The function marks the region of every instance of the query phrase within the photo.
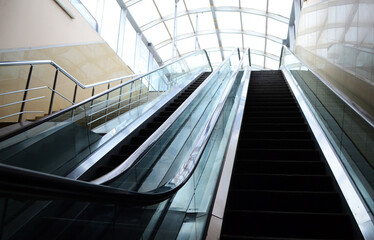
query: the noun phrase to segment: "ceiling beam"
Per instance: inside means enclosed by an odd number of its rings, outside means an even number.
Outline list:
[[[218,25],[217,18],[214,5],[213,0],[209,0],[210,4],[211,11],[215,28],[215,32],[217,37],[219,48],[222,50],[220,51],[221,55],[222,61],[224,60],[224,56],[222,48],[222,42],[220,34]]]
[[[215,12],[238,12],[243,13],[252,14],[260,16],[268,17],[286,24],[288,25],[290,19],[276,14],[271,13],[253,9],[248,8],[228,7],[214,7]],[[172,20],[174,17],[173,13],[169,15],[165,16],[162,18],[156,19],[140,27],[144,31],[154,26],[163,22],[164,21]],[[198,8],[200,9],[195,9],[184,11],[178,12],[177,16],[180,17],[191,14],[195,14],[202,13],[211,12],[211,8]]]
[[[141,37],[141,39],[143,43],[147,48],[149,51],[153,56],[158,65],[161,66],[163,65],[163,61],[162,60],[152,43],[149,42],[144,35],[142,31],[129,11],[128,10],[126,14],[128,20],[138,35],[139,34]],[[123,10],[127,10],[127,8],[123,1],[124,0],[117,0],[117,2],[119,5]]]
[[[252,36],[259,37],[271,40],[277,43],[282,44],[284,41],[280,38],[270,35],[267,35],[252,31],[243,31],[237,30],[231,29],[233,30],[220,30],[218,31],[222,34],[239,34]],[[181,35],[176,38],[176,41],[182,40],[193,37],[198,36],[205,35],[214,34],[217,32],[214,30],[210,30],[206,31],[200,31],[197,33],[190,33]],[[162,42],[156,44],[155,47],[157,49],[164,47],[167,45],[172,43],[173,42],[169,39]]]

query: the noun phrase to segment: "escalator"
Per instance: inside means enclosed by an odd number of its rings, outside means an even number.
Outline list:
[[[253,71],[251,75],[243,119],[227,202],[222,226],[221,239],[363,239],[335,180],[290,90],[283,76],[281,71]]]
[[[194,173],[205,145],[220,112],[234,82],[238,82],[241,76],[230,63],[236,61],[239,55],[236,49],[232,55],[219,66],[213,73],[202,73],[197,80],[187,85],[138,128],[104,157],[104,163],[100,161],[87,173],[93,172],[85,181],[72,179],[11,166],[0,165],[0,182],[1,232],[0,239],[123,239],[156,238],[163,239],[178,235],[177,229],[183,224],[187,211],[181,211],[179,192],[193,175],[201,176],[201,171]],[[124,153],[130,149],[135,150],[150,136],[160,130],[164,130],[158,140],[149,146],[133,165],[103,184],[94,184],[87,181],[113,170],[130,156],[132,152]],[[195,195],[187,190],[188,196],[183,192],[184,205]],[[161,129],[170,119],[171,114],[173,119],[170,127]],[[165,226],[174,226],[173,231],[165,230]],[[112,160],[119,159],[118,164],[113,165]],[[208,81],[203,81],[211,74]]]
[[[116,168],[128,158],[146,140],[162,125],[189,96],[193,93],[210,74],[210,72],[206,72],[201,74],[198,78],[193,81],[174,98],[166,104],[153,116],[139,127],[132,134],[128,136],[118,145],[105,157],[94,165],[79,178],[80,180],[89,181],[96,179],[106,174]]]
[[[87,168],[84,175],[71,179],[47,173],[0,165],[0,239],[202,239],[206,237],[207,226],[222,169],[227,157],[231,153],[227,150],[232,141],[232,134],[237,117],[242,113],[241,104],[248,80],[251,76],[236,157],[220,239],[363,239],[360,232],[339,188],[294,97],[280,71],[251,71],[244,62],[249,60],[249,51],[245,52],[238,65],[234,64],[240,54],[235,50],[224,62],[211,73],[200,71],[195,80],[182,87],[181,91],[169,99],[131,133],[106,152],[100,160]],[[135,161],[125,169],[121,167],[133,157]],[[148,143],[136,160],[134,155]],[[89,137],[95,140],[95,147],[97,134]],[[82,114],[77,107],[75,114]],[[105,179],[98,182],[97,177]]]

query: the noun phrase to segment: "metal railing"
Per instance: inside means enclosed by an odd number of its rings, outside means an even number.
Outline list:
[[[26,103],[46,98],[46,96],[40,96],[28,99],[27,99],[20,101],[13,102],[1,105],[0,104],[0,109],[6,107],[12,106],[14,105],[21,104],[21,111],[9,114],[4,116],[1,116],[0,119],[5,119],[14,116],[19,116],[19,119],[22,119],[23,114],[26,113],[41,113],[45,114],[45,112],[43,111],[22,111],[23,110]],[[39,87],[22,90],[12,91],[13,92],[0,93],[0,96],[2,96],[20,93],[26,93],[27,95],[27,92],[32,91],[46,89],[50,90],[52,95],[57,94],[62,98],[64,99],[72,105],[74,105],[74,103],[57,91],[47,86],[41,86],[43,87]],[[48,114],[51,114],[52,112],[53,98],[51,98],[51,102],[49,107]]]
[[[13,66],[30,66],[27,76],[25,87],[25,89],[14,91],[2,93],[0,95],[23,92],[22,100],[14,101],[20,103],[21,105],[19,110],[19,114],[15,114],[15,111],[7,115],[8,117],[16,115],[19,115],[17,123],[23,121],[23,113],[25,113],[25,106],[29,90],[33,90],[34,89],[29,87],[32,85],[32,77],[35,65],[49,65],[53,67],[55,71],[52,87],[47,87],[51,90],[50,101],[47,111],[43,110],[33,111],[34,112],[43,112],[46,114],[51,114],[53,110],[53,106],[55,99],[55,95],[56,93],[73,104],[76,103],[77,98],[78,86],[82,89],[88,89],[92,88],[90,95],[91,97],[95,95],[95,88],[101,86],[106,85],[106,89],[110,89],[112,83],[117,82],[121,84],[127,79],[133,78],[139,76],[139,74],[128,75],[99,82],[92,84],[85,85],[79,81],[60,66],[51,60],[37,60],[33,61],[18,61],[0,62],[0,67]],[[56,91],[56,89],[60,73],[69,79],[74,83],[74,90],[73,95],[71,100]],[[2,116],[0,119],[4,119],[6,117]]]

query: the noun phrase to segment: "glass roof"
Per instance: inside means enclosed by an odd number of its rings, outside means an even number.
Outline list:
[[[251,48],[251,58],[253,67],[261,69],[278,69],[278,62],[281,51],[282,40],[287,38],[288,24],[293,0],[179,0],[176,32],[176,46],[179,57],[199,49],[206,49],[211,57],[212,64],[217,65],[223,60],[221,56],[226,56],[233,48],[238,47],[242,50],[246,48]],[[175,0],[123,0],[126,6],[148,41],[152,43],[165,63],[172,60],[172,49],[174,30],[174,22]],[[218,26],[216,29],[214,15]]]

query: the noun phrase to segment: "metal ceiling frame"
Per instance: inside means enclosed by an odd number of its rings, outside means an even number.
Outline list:
[[[263,56],[264,58],[268,58],[277,61],[279,61],[279,56],[269,53],[264,52],[257,50],[251,49],[251,54],[260,55],[258,56]],[[223,53],[225,51],[231,52],[229,51],[231,51],[237,48],[235,47],[227,47],[219,48],[215,47],[217,48],[206,48],[205,50],[210,53],[211,52],[220,52],[222,48]],[[193,51],[189,52],[187,52],[182,54],[181,57],[192,53]],[[168,62],[173,59],[170,58],[166,60],[165,61],[166,64]],[[246,49],[241,48],[240,51],[242,52]],[[257,66],[259,66],[258,64]]]
[[[267,53],[267,40],[273,41],[279,44],[283,44],[283,39],[269,34],[268,31],[268,19],[270,18],[285,24],[289,25],[289,18],[269,12],[269,0],[266,1],[266,11],[249,8],[243,8],[240,0],[239,1],[239,7],[225,6],[214,6],[214,0],[209,0],[210,7],[206,7],[188,10],[185,0],[182,1],[186,10],[165,16],[162,16],[155,0],[151,0],[157,10],[159,18],[151,21],[139,27],[131,15],[129,14],[129,20],[135,29],[142,37],[143,42],[146,44],[152,54],[156,53],[155,57],[162,61],[157,52],[161,48],[165,47],[174,42],[177,44],[178,41],[194,37],[196,38],[196,43],[200,48],[200,43],[198,40],[198,36],[214,34],[217,38],[218,42],[218,48],[214,47],[206,49],[207,51],[211,52],[219,51],[221,55],[222,60],[224,60],[224,52],[231,48],[222,45],[221,34],[241,34],[241,48],[244,49],[245,39],[244,35],[264,38],[265,42],[263,52],[258,50],[251,50],[251,53],[257,55],[264,56],[263,68],[266,69],[266,59],[268,58],[279,62],[279,56]],[[174,40],[165,22],[185,16],[188,16],[193,32],[177,36],[176,36]],[[234,12],[240,14],[240,29],[220,29],[217,21],[216,12]],[[244,30],[243,19],[243,14],[250,14],[265,17],[265,33]],[[148,42],[144,36],[144,32],[157,25],[162,24],[166,27],[169,37],[169,38],[153,46],[152,43]],[[214,29],[202,31],[197,31],[191,19],[191,14],[210,13],[212,14],[212,19],[214,23]],[[116,0],[122,8],[131,10],[131,6],[143,0],[130,0],[125,3],[125,0]],[[188,53],[181,54],[178,49],[178,55],[182,56]],[[170,60],[170,59],[163,61],[166,62]]]
[[[224,60],[224,56],[222,48],[222,40],[221,38],[219,29],[216,15],[215,8],[213,1],[214,0],[209,0],[210,4],[211,11],[214,23],[215,28],[215,32],[217,37],[220,50],[222,61]]]
[[[237,12],[251,14],[261,16],[268,18],[271,18],[280,22],[284,23],[288,25],[290,19],[279,15],[268,12],[264,12],[264,11],[247,8],[229,7],[214,7],[215,12]],[[174,14],[171,14],[159,19],[156,19],[140,27],[142,31],[146,31],[148,29],[165,21],[171,20],[174,18]],[[211,8],[198,8],[200,9],[195,9],[178,12],[177,17],[181,17],[186,15],[204,13],[211,12]]]
[[[253,36],[268,39],[277,43],[282,44],[283,40],[283,39],[271,35],[267,35],[260,33],[252,31],[243,31],[232,29],[227,29],[223,30],[218,30],[221,34],[239,34]],[[205,30],[207,31],[202,31],[198,33],[190,33],[177,36],[176,41],[182,40],[193,37],[197,36],[215,34],[216,30]],[[173,42],[169,39],[155,45],[156,50],[166,46]]]

